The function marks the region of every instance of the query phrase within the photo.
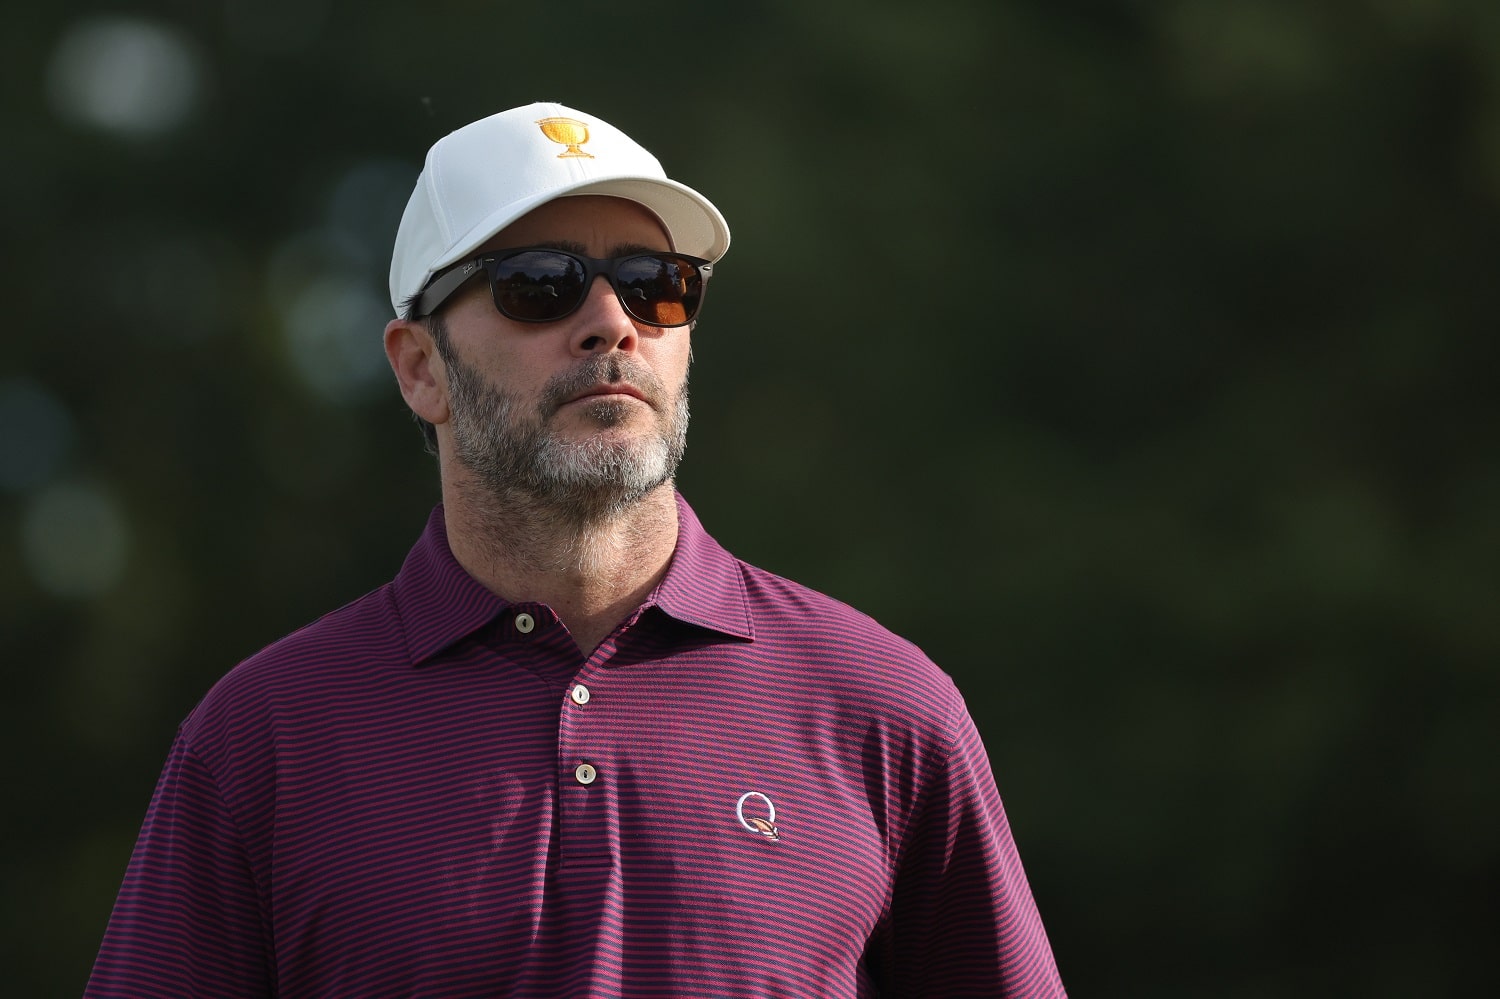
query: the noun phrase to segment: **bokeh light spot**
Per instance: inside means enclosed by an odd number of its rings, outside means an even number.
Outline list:
[[[69,120],[127,137],[150,137],[165,133],[183,123],[197,105],[202,87],[200,63],[189,40],[175,29],[135,19],[101,16],[78,21],[64,33],[53,52],[49,68],[49,90],[55,109]]]
[[[0,380],[0,489],[12,492],[20,492],[43,485],[52,477],[65,460],[73,438],[73,421],[66,407],[47,389],[28,378],[15,377]]]
[[[381,334],[389,317],[387,304],[370,290],[366,282],[339,276],[328,276],[310,282],[293,299],[284,315],[284,330],[290,363],[305,383],[323,397],[336,402],[351,402],[382,382],[389,369],[381,344]]]
[[[69,482],[50,487],[35,495],[22,520],[22,552],[35,581],[46,591],[57,597],[78,598],[97,596],[111,589],[123,575],[129,547],[128,522],[114,499],[97,486]]]
[[[341,176],[328,195],[327,215],[330,226],[349,237],[368,252],[372,266],[385,270],[400,221],[418,174],[415,164],[391,159],[367,159],[357,163]]]

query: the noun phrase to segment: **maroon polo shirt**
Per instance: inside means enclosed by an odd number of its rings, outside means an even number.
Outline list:
[[[439,507],[394,581],[269,647],[226,674],[182,724],[146,818],[88,986],[87,996],[471,996],[566,997],[1063,996],[1063,990],[978,736],[953,683],[914,647],[843,604],[739,561],[712,540],[680,499],[680,540],[667,574],[649,598],[587,657],[547,605],[498,599],[452,558]]]

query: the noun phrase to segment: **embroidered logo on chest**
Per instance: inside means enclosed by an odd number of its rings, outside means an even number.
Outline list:
[[[759,791],[750,791],[741,796],[736,804],[736,814],[741,825],[749,832],[762,834],[770,841],[775,842],[780,840],[780,832],[775,824],[776,810],[769,797]]]

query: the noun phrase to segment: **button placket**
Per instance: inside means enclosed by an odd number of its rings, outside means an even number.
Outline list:
[[[558,713],[558,838],[564,865],[603,865],[611,854],[612,831],[619,825],[613,815],[618,789],[612,779],[616,749],[609,733],[607,702],[603,689],[589,685],[600,678],[585,662],[568,680],[555,703]]]
[[[593,784],[598,777],[597,768],[588,763],[579,763],[574,769],[574,777],[579,785],[586,786]],[[588,687],[582,683],[576,681],[569,692],[569,697],[573,704],[579,707],[586,705],[591,699],[591,693]]]

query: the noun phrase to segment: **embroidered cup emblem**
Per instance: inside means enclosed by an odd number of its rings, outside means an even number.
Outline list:
[[[578,157],[594,158],[592,154],[582,150],[580,146],[589,141],[589,132],[587,124],[581,121],[566,117],[550,117],[536,121],[544,135],[552,141],[566,146],[565,152],[558,154],[558,158]]]
[[[759,791],[747,792],[739,798],[736,808],[737,816],[741,824],[747,831],[760,833],[773,843],[780,840],[780,832],[775,824],[776,810],[769,797]],[[747,803],[751,804],[747,815]],[[763,816],[757,813],[765,812]]]

